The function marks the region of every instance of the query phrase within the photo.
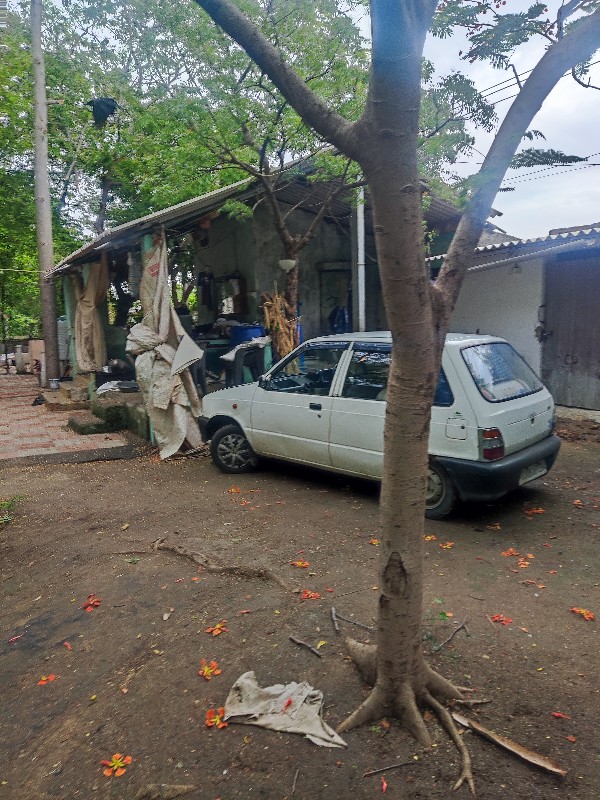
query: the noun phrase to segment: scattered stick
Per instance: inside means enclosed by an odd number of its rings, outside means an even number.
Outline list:
[[[375,632],[377,631],[377,628],[372,627],[357,621],[347,618],[336,611],[336,618],[338,619],[357,626],[370,631]]]
[[[436,652],[449,643],[458,632],[463,628],[469,637],[470,634],[467,627],[466,628],[467,618],[461,624],[457,626],[450,636],[438,645],[432,647],[432,652]]]
[[[298,768],[296,771],[293,781],[293,783],[290,796],[291,797],[295,794],[296,784],[300,769]]]
[[[294,637],[290,635],[289,639],[296,644],[304,647],[311,651],[314,654],[320,658],[322,658],[322,654],[318,650],[307,643]]]
[[[252,567],[232,565],[220,565],[210,559],[204,554],[189,550],[181,545],[171,545],[165,542],[165,538],[161,538],[152,543],[152,549],[156,551],[161,550],[171,552],[189,559],[206,570],[206,572],[214,574],[231,575],[244,578],[257,578],[263,580],[272,580],[279,585],[287,592],[293,591],[283,579],[266,567]]]
[[[335,607],[331,607],[331,616],[334,628],[336,632],[336,633],[340,633],[340,630],[339,625],[337,620],[337,616]]]
[[[485,601],[485,598],[480,597],[472,595],[469,594],[468,597],[480,601]]]
[[[412,761],[408,761],[406,762],[402,762],[398,764],[390,765],[390,766],[368,771],[364,773],[362,777],[367,777],[371,776],[396,769],[401,767],[410,765],[415,763]]]
[[[488,699],[454,699],[453,701],[454,703],[468,706],[472,706],[491,703],[492,701]]]
[[[523,760],[554,774],[563,777],[567,774],[567,770],[562,768],[552,760],[527,749],[521,745],[505,737],[499,735],[479,724],[479,723],[467,718],[456,712],[450,712],[453,719],[461,725],[470,729],[499,746],[507,750]]]

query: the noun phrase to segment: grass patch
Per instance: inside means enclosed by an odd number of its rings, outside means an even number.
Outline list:
[[[9,498],[0,500],[0,525],[8,524],[14,520],[14,512],[19,501],[24,498],[20,496],[16,496]]]

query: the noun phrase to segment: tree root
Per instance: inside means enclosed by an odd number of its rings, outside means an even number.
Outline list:
[[[365,680],[374,687],[364,702],[337,728],[339,733],[345,732],[362,724],[379,720],[387,715],[396,717],[418,743],[424,746],[430,746],[432,741],[418,706],[429,707],[458,750],[461,758],[462,766],[460,775],[453,788],[457,790],[466,782],[474,796],[475,789],[470,756],[450,713],[440,701],[459,700],[464,699],[459,689],[424,663],[416,678],[417,682],[414,686],[410,679],[394,684],[378,678],[376,657],[377,649],[375,645],[365,644],[347,638],[346,643],[351,657]]]
[[[440,723],[457,748],[460,754],[462,763],[460,776],[452,788],[457,791],[466,780],[473,797],[476,793],[472,771],[471,759],[468,751],[449,712],[446,708],[427,692],[424,698],[425,702],[431,707],[436,714]]]
[[[201,567],[207,572],[213,574],[230,575],[250,579],[272,580],[280,586],[287,592],[293,592],[292,588],[279,576],[266,567],[253,567],[234,565],[222,565],[213,561],[205,554],[189,550],[181,545],[170,545],[162,538],[152,543],[152,550],[157,551],[161,550],[171,552],[189,559]]]

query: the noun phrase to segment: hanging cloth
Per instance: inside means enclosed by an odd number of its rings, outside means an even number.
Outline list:
[[[90,265],[87,281],[84,286],[83,277],[79,275],[74,276],[74,285],[77,298],[77,304],[75,316],[75,345],[77,366],[80,372],[94,372],[101,369],[105,365],[107,357],[104,331],[98,307],[105,299],[110,284],[107,255],[103,254],[100,262]]]
[[[171,302],[168,278],[168,259],[165,238],[164,233],[145,237],[143,244],[143,271],[140,289],[140,297],[144,314],[142,322],[132,327],[128,337],[126,351],[135,357],[136,379],[143,394],[148,415],[152,425],[161,460],[177,453],[185,441],[193,448],[200,447],[202,441],[197,420],[201,413],[201,404],[189,369],[182,367],[182,358],[177,358],[179,347],[183,348],[186,366],[203,358],[205,352],[195,344],[185,332]]]

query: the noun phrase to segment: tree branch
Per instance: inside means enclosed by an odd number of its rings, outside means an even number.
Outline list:
[[[355,124],[351,123],[331,108],[313,91],[306,84],[284,60],[283,56],[264,35],[236,6],[231,0],[194,0],[198,5],[206,11],[216,24],[234,39],[269,77],[300,115],[305,123],[341,150],[353,158],[358,145],[355,141]]]
[[[475,250],[497,192],[519,144],[533,119],[547,97],[563,75],[578,64],[588,60],[600,46],[600,8],[582,21],[546,51],[530,75],[506,116],[476,178],[477,188],[462,217],[433,290],[441,302],[435,302],[435,307],[438,311],[438,322],[445,328],[455,305],[462,280],[473,259]]]
[[[575,66],[571,70],[572,78],[580,85],[584,88],[588,89],[589,88],[597,90],[600,90],[600,87],[595,85],[591,84],[591,79],[588,78],[587,83],[585,82],[577,76]]]

